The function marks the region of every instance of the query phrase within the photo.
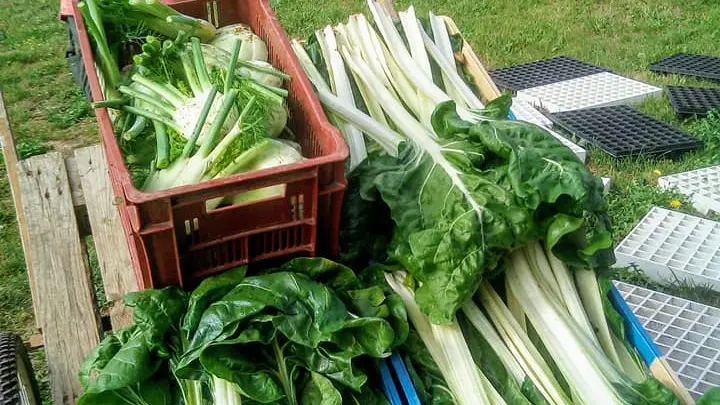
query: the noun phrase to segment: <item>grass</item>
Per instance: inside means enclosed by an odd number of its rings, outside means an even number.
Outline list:
[[[511,1],[466,0],[418,0],[412,2],[420,14],[429,11],[452,16],[480,57],[492,68],[564,54],[611,68],[619,73],[655,84],[708,84],[697,80],[657,75],[647,71],[646,66],[657,59],[680,51],[720,55],[720,4],[713,0],[610,0],[602,1],[519,0]],[[63,151],[97,141],[97,130],[89,108],[80,91],[76,89],[64,59],[67,37],[64,25],[56,19],[58,0],[5,0],[0,10],[0,85],[5,95],[14,132],[21,154],[26,156],[52,149]],[[643,159],[615,161],[598,151],[591,151],[589,165],[596,174],[613,177],[614,186],[608,197],[616,231],[615,237],[619,241],[653,205],[668,207],[675,199],[681,203],[680,210],[694,212],[687,201],[680,196],[657,189],[657,171],[665,174],[719,163],[720,149],[717,142],[720,120],[677,122],[667,100],[659,97],[640,106],[646,112],[685,129],[706,141],[710,147],[677,159]],[[0,323],[0,329],[12,330],[26,337],[35,331],[22,251],[19,240],[4,165],[0,165]],[[305,38],[316,28],[345,20],[349,14],[364,11],[365,3],[359,0],[272,0],[281,22],[292,36]],[[409,5],[409,0],[397,1],[399,8]],[[36,355],[37,364],[42,365],[42,352]]]

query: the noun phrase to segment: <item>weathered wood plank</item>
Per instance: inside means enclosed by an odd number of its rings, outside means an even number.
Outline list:
[[[18,226],[25,257],[26,265],[33,304],[36,324],[39,327],[36,293],[33,270],[31,266],[30,253],[27,247],[28,243],[28,237],[25,217],[24,212],[20,209],[21,205],[21,196],[17,170],[17,165],[18,159],[15,148],[14,140],[5,106],[4,97],[0,90],[0,147],[2,150],[12,197],[16,213],[16,219]]]
[[[109,313],[113,329],[117,329],[127,326],[131,323],[131,310],[122,304],[122,298],[126,293],[137,290],[137,281],[134,273],[118,211],[113,197],[113,193],[103,149],[100,144],[75,150],[75,161],[79,174],[102,276],[105,292],[110,308]]]
[[[497,87],[487,71],[473,50],[469,43],[464,42],[460,55],[465,66],[472,77],[482,96],[486,101],[490,101],[498,97],[502,94]],[[450,36],[460,33],[459,29],[453,20],[447,16],[443,16]]]
[[[74,155],[65,158],[65,164],[68,175],[73,204],[75,207],[75,212],[79,231],[82,238],[92,234],[90,222],[85,204],[85,198],[83,194],[80,177]]]
[[[26,159],[18,163],[18,175],[22,200],[22,209],[25,213],[28,238],[27,249],[32,252],[29,263],[34,271],[36,292],[35,296],[39,321],[42,331],[51,385],[53,403],[57,405],[73,404],[82,390],[76,376],[85,355],[99,343],[101,328],[94,297],[86,250],[78,231],[65,162],[60,153],[52,152],[47,154]]]

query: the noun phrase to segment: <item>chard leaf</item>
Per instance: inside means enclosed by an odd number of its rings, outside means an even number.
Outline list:
[[[301,363],[304,369],[321,374],[334,381],[355,391],[360,391],[361,387],[367,382],[367,375],[352,365],[352,358],[347,352],[339,351],[334,351],[328,345],[324,345],[321,349],[315,349],[300,345],[295,344],[288,347],[288,354]]]
[[[696,405],[716,405],[720,404],[720,387],[714,387],[705,393],[696,403]]]
[[[302,274],[280,272],[245,279],[221,299],[210,305],[203,315],[186,351],[180,363],[181,367],[186,366],[199,357],[201,351],[214,342],[227,339],[236,332],[241,322],[254,316],[265,310],[275,310],[279,312],[272,320],[273,325],[278,331],[294,342],[316,348],[320,341],[327,340],[332,333],[341,329],[347,316],[347,312],[341,300],[326,288],[312,281]]]
[[[680,405],[680,402],[670,388],[667,387],[651,376],[642,382],[630,385],[620,384],[615,384],[618,391],[627,401],[627,403],[641,405]]]
[[[121,389],[141,382],[151,377],[161,366],[161,361],[153,356],[141,330],[137,329],[131,338],[106,362],[102,368],[94,369],[89,378],[86,393],[97,393]]]
[[[310,380],[303,391],[301,403],[303,405],[342,405],[342,397],[340,392],[335,388],[330,380],[318,373],[311,373]]]
[[[246,266],[229,270],[219,275],[205,279],[192,293],[189,298],[188,309],[183,321],[182,330],[188,337],[194,333],[200,321],[203,312],[214,302],[220,299],[244,279],[247,270]]]
[[[476,290],[480,282],[493,276],[499,259],[506,253],[534,239],[544,239],[549,231],[554,241],[553,252],[569,264],[586,267],[607,267],[613,261],[608,218],[600,180],[592,176],[568,148],[543,129],[528,123],[496,119],[508,112],[509,100],[507,95],[477,114],[489,118],[472,125],[458,118],[453,102],[439,104],[431,120],[439,140],[424,135],[413,138],[413,142],[401,145],[398,157],[384,156],[373,159],[360,169],[353,182],[356,192],[369,202],[381,199],[389,208],[395,227],[389,250],[390,258],[403,265],[420,284],[414,296],[420,308],[435,323],[451,323],[455,312]]]
[[[133,387],[127,387],[113,391],[107,391],[100,393],[87,393],[82,395],[77,402],[78,405],[169,405],[173,404],[173,400],[168,380],[165,378],[156,378],[138,384]]]
[[[354,392],[343,392],[343,404],[346,405],[391,405],[390,404],[383,394],[372,388],[368,385],[364,385],[360,393]]]
[[[248,357],[254,354],[262,353],[262,347],[257,347],[251,351],[242,346],[221,345],[208,347],[200,357],[201,364],[214,376],[234,383],[244,396],[261,403],[272,403],[279,400],[285,396],[281,384],[276,379],[272,369],[266,367],[260,356]]]
[[[133,308],[133,319],[137,329],[142,332],[149,350],[164,358],[169,358],[171,349],[167,347],[165,336],[171,330],[178,330],[178,326],[187,308],[187,295],[181,290],[175,287],[167,287],[160,290],[149,289],[128,294],[124,297],[124,303],[128,306]]]
[[[357,288],[359,284],[357,277],[352,269],[341,264],[325,258],[297,258],[288,262],[282,266],[282,270],[290,272],[302,273],[306,275],[311,279],[317,282],[325,285],[337,293],[342,293],[347,290]]]

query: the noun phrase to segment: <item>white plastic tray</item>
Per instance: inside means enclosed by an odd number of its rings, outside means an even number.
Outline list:
[[[517,91],[517,98],[535,104],[539,103],[541,107],[552,113],[589,108],[627,104],[639,102],[649,97],[661,94],[663,89],[609,72],[603,72],[587,76]]]
[[[691,171],[664,176],[658,179],[659,186],[664,189],[673,189],[682,194],[691,198],[694,207],[701,213],[706,214],[710,211],[720,213],[720,166],[712,166]]]
[[[654,341],[682,382],[696,399],[711,388],[720,385],[720,309],[704,305],[615,280],[615,285],[631,309]]]
[[[544,115],[529,103],[516,97],[513,98],[511,110],[517,120],[526,121],[548,129],[552,127],[552,121]]]
[[[690,282],[696,285],[707,285],[720,292],[720,223],[705,219],[657,207],[653,207],[649,212],[622,242],[614,249],[618,266],[638,265],[652,280],[661,283],[677,280]]]

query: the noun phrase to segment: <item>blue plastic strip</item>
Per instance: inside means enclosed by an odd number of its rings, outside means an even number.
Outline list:
[[[381,360],[379,365],[382,384],[386,396],[392,405],[404,405],[401,399],[400,395],[394,382],[392,376],[387,360]]]
[[[408,405],[422,405],[418,396],[411,378],[404,363],[404,362],[398,353],[393,353],[390,359],[391,360],[391,364],[396,375],[405,398]]]
[[[516,117],[512,111],[511,109],[508,114],[508,119],[512,120],[516,120]]]
[[[662,357],[662,354],[635,315],[629,307],[618,290],[613,285],[609,292],[609,298],[613,306],[620,314],[623,318],[626,331],[626,336],[628,340],[637,350],[644,363],[649,367],[657,358]]]

